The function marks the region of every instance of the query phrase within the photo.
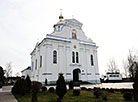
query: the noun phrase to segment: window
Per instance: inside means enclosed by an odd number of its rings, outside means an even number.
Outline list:
[[[54,50],[53,53],[53,63],[56,64],[57,64],[57,51]]]
[[[77,38],[76,35],[76,30],[74,28],[72,31],[72,39],[76,39]]]
[[[90,58],[91,62],[91,66],[95,65],[94,64],[93,59],[93,55],[91,55],[91,60]]]
[[[40,56],[40,67],[42,67],[42,56]]]
[[[75,63],[75,60],[77,64],[78,62],[79,64],[79,53],[77,51],[76,54],[73,50],[72,55],[72,63]],[[75,58],[76,55],[76,59]]]
[[[32,72],[34,67],[34,62],[32,62]]]
[[[72,52],[72,63],[75,63],[75,54],[76,53]]]
[[[76,51],[76,63],[79,63],[78,51],[77,53]]]
[[[35,70],[37,70],[37,58],[35,61]]]

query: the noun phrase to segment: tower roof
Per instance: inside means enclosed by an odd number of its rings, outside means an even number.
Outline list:
[[[63,19],[64,18],[61,14],[59,17],[59,19]]]

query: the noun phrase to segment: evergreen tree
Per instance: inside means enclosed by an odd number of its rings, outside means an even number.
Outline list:
[[[64,79],[63,74],[60,73],[58,79],[56,83],[57,87],[56,85],[56,94],[60,97],[58,98],[62,99],[64,95],[65,95],[67,91],[66,84]]]
[[[31,81],[29,75],[27,75],[26,80],[26,92],[29,93],[31,89]]]
[[[138,63],[137,63],[135,68],[136,70],[136,72],[134,78],[134,82],[133,86],[134,90],[134,98],[136,101],[137,102],[138,102]]]
[[[34,81],[32,83],[32,102],[37,102],[38,98],[37,100],[38,94],[37,96],[38,91],[42,88],[42,84],[40,82]]]
[[[19,81],[18,79],[12,89],[12,93],[14,94],[25,95],[26,91],[26,83],[24,79],[19,79]]]
[[[0,65],[0,83],[1,85],[4,84],[4,72],[2,67]]]

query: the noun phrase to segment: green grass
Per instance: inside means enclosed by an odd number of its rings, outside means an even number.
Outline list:
[[[62,102],[129,102],[127,101],[125,101],[123,97],[123,94],[120,92],[116,91],[113,93],[112,93],[105,91],[104,92],[107,96],[108,101],[107,99],[107,101],[103,101],[102,98],[95,98],[94,94],[93,96],[93,91],[87,91],[83,90],[81,91],[79,96],[73,96],[72,91],[73,90],[69,90],[64,97],[63,96]],[[55,93],[51,93],[47,91],[45,92],[39,92],[38,95],[38,102],[56,102],[56,100],[58,97]],[[31,102],[31,93],[29,94],[24,95],[26,96],[22,96],[16,95],[16,97],[18,101],[19,102]],[[135,101],[128,101],[130,102],[134,102]]]

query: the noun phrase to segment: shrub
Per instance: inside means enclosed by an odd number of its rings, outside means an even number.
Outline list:
[[[32,81],[32,90],[38,91],[42,88],[42,84],[41,83],[36,81]]]
[[[96,90],[100,90],[100,87],[94,87],[93,90],[95,91]]]
[[[47,90],[47,88],[43,86],[42,89],[43,92]]]
[[[26,91],[26,83],[24,79],[19,79],[19,81],[18,79],[12,89],[12,93],[14,94],[25,95]]]
[[[49,92],[53,93],[54,91],[54,87],[50,87],[49,90]]]
[[[129,92],[125,92],[123,96],[123,98],[127,101],[133,100],[132,99],[132,94]]]
[[[26,91],[28,94],[31,90],[31,81],[29,76],[27,74],[26,80],[25,78],[26,82]]]
[[[101,96],[102,98],[102,99],[106,101],[107,99],[107,95],[104,93],[103,92]]]
[[[73,96],[79,96],[80,94],[80,90],[73,90]]]
[[[70,90],[73,89],[73,81],[70,81],[69,84],[69,88]]]
[[[63,74],[59,74],[58,81],[57,79],[56,86],[57,84],[56,89],[56,94],[58,95],[60,99],[62,99],[64,95],[65,95],[67,91],[66,84],[64,79]]]
[[[87,91],[91,91],[93,89],[89,88],[87,89],[85,90]]]
[[[85,87],[81,87],[81,90],[87,90],[87,88]]]
[[[114,93],[114,88],[113,90],[112,88],[108,90],[109,92]]]
[[[94,97],[95,95],[97,99],[98,98],[101,96],[101,91],[99,90],[95,90],[94,93]]]
[[[121,91],[120,89],[121,93],[125,93],[125,89],[121,89]]]
[[[103,91],[107,90],[105,88],[101,88],[102,92]]]
[[[61,102],[61,99],[59,98],[57,98],[56,102]]]

